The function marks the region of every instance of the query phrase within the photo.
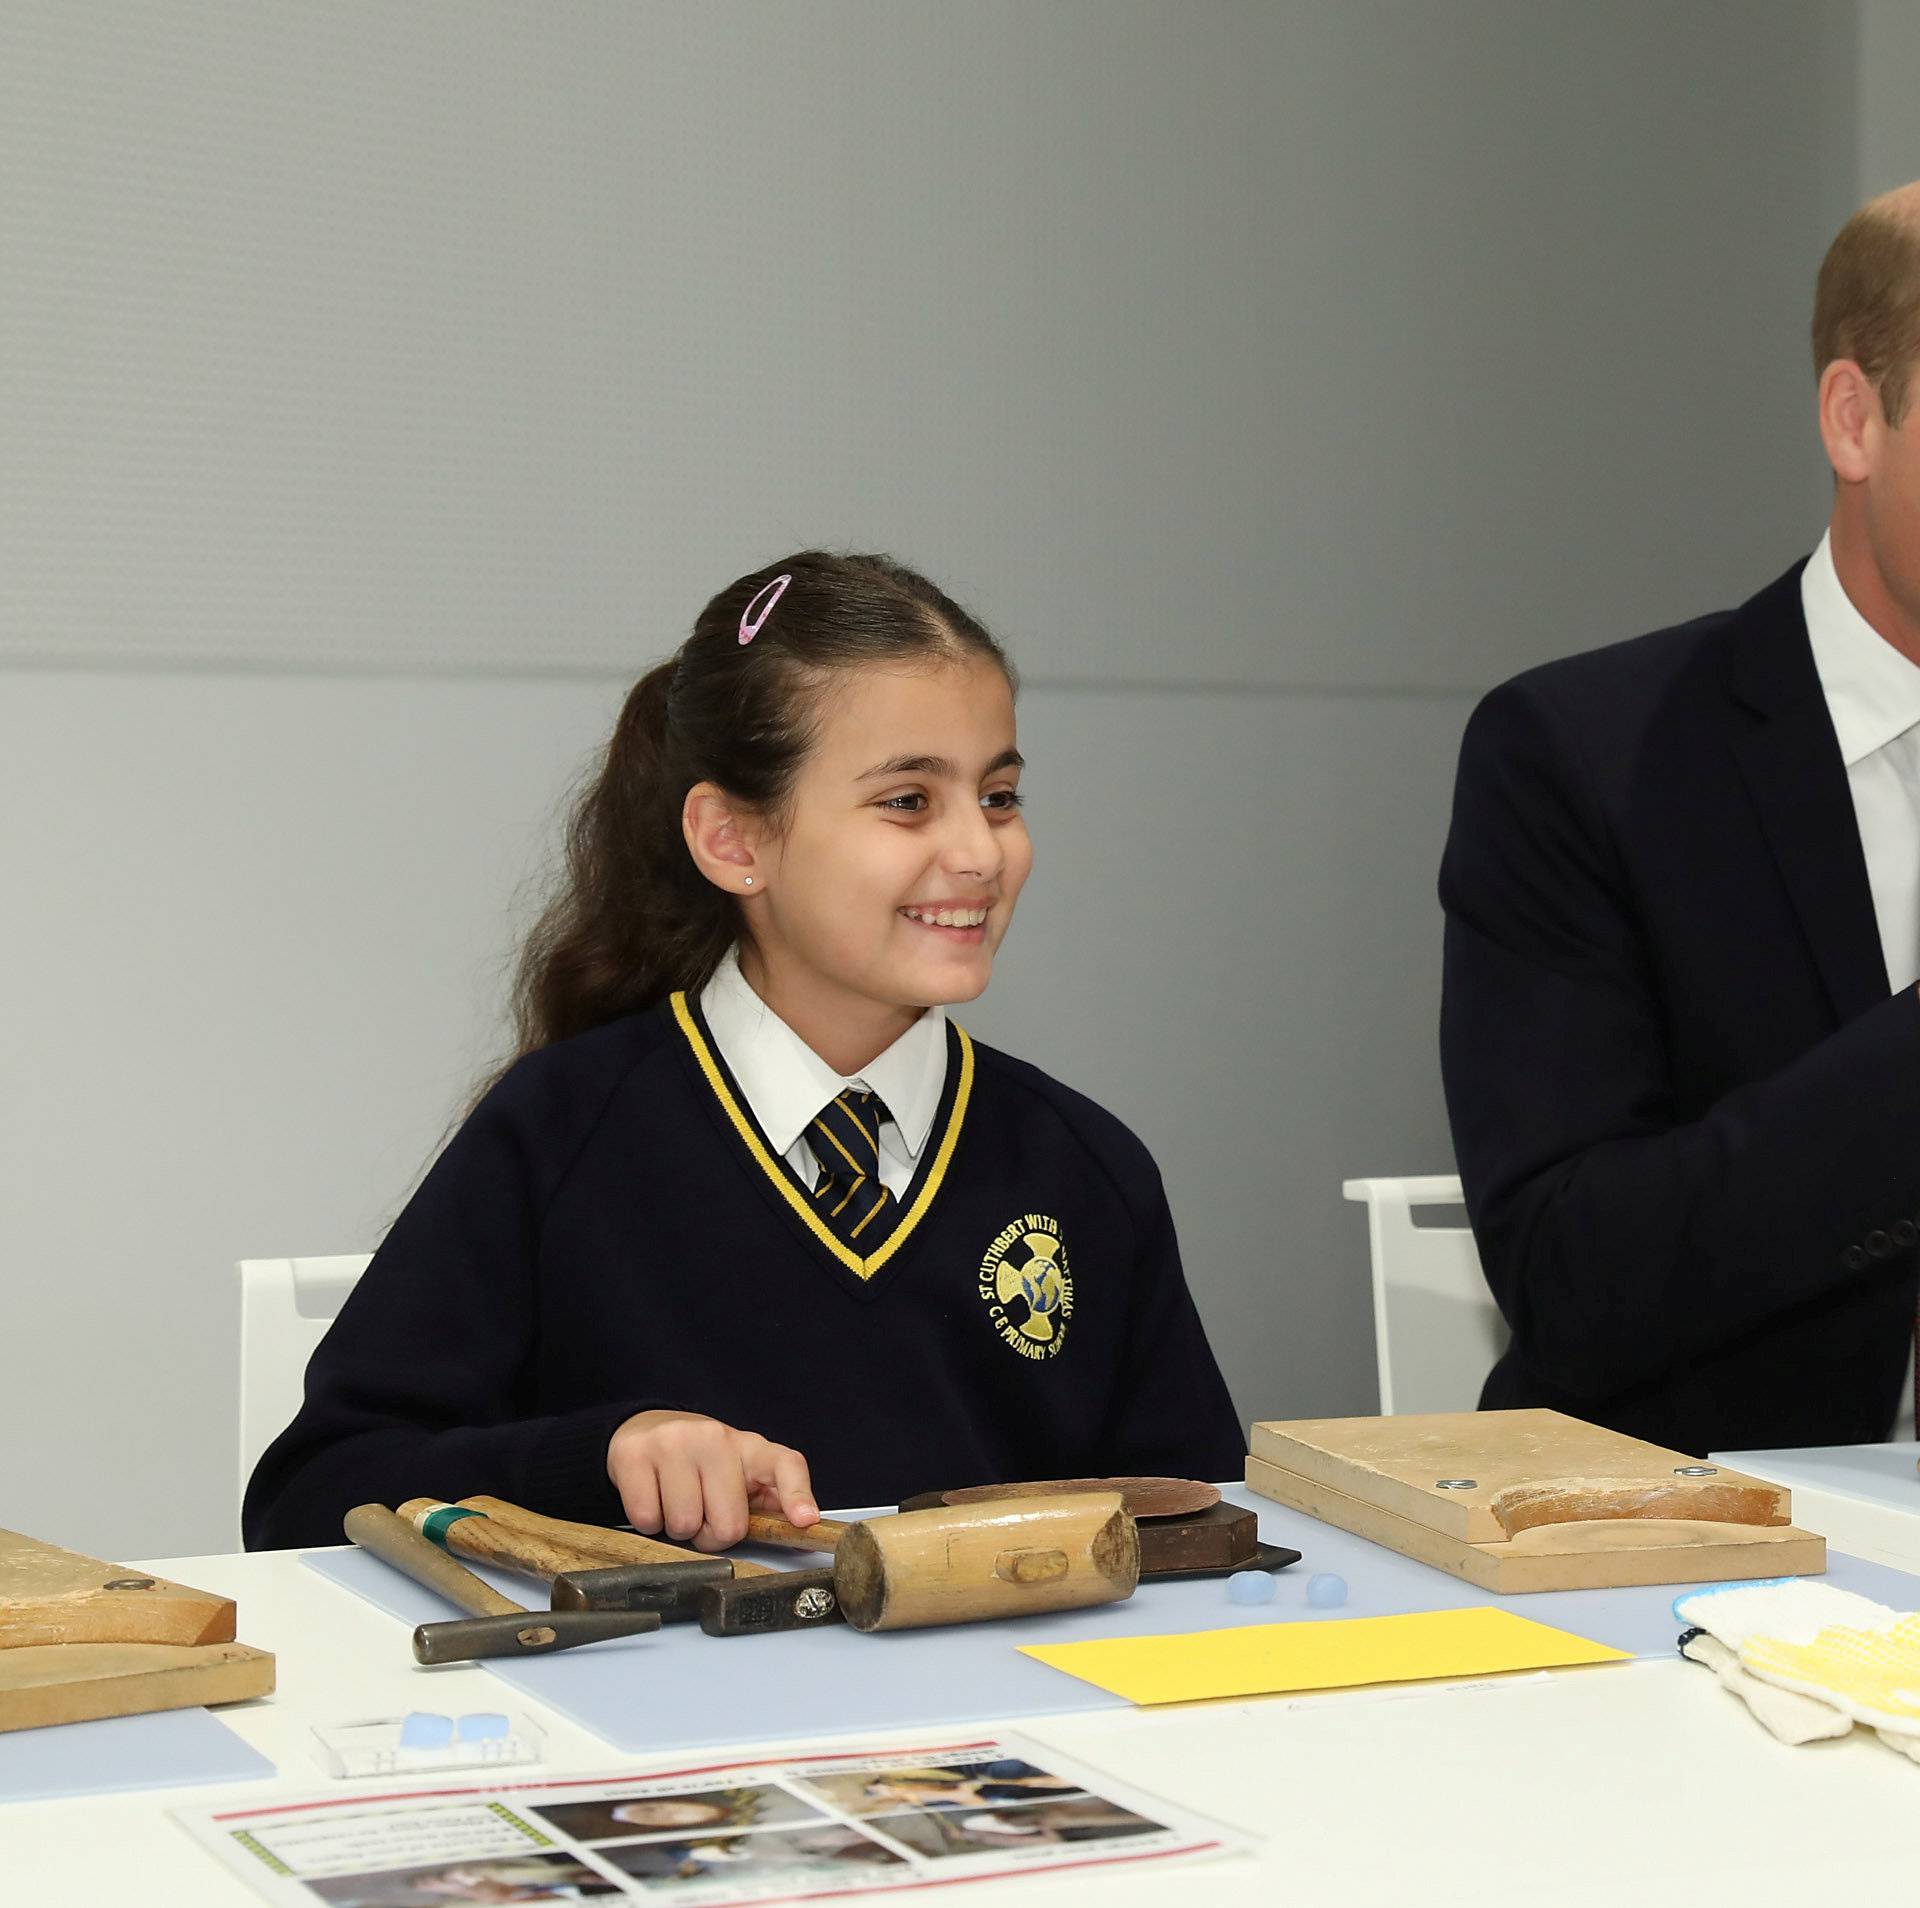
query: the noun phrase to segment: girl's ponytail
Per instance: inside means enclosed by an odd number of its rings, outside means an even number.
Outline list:
[[[675,988],[712,974],[736,933],[729,899],[700,876],[683,842],[679,814],[689,782],[678,779],[669,733],[668,710],[676,663],[669,659],[644,675],[627,696],[602,763],[579,797],[568,824],[562,887],[531,932],[521,955],[513,999],[517,1051],[524,1053],[650,1006]]]

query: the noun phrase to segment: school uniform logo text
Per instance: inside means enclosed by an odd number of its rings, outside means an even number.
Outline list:
[[[1038,1362],[1054,1356],[1061,1347],[1073,1308],[1073,1285],[1059,1223],[1048,1215],[1028,1213],[1008,1224],[994,1237],[980,1265],[977,1290],[1002,1341],[1022,1357]]]

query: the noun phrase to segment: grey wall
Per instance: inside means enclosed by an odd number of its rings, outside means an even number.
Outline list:
[[[1913,108],[1920,81],[1920,9],[1909,0],[1860,0],[1858,31],[1859,57],[1859,164],[1861,196],[1873,195],[1920,177],[1920,116]]]
[[[12,0],[0,34],[0,893],[6,896],[0,1239],[8,1286],[0,1523],[123,1556],[220,1548],[231,1539],[235,1257],[368,1248],[499,1039],[501,979],[564,793],[627,683],[720,581],[798,543],[893,548],[973,601],[1020,657],[1039,869],[993,992],[964,1018],[1114,1105],[1161,1157],[1201,1301],[1246,1416],[1373,1408],[1363,1226],[1337,1193],[1345,1174],[1447,1167],[1433,1050],[1438,916],[1430,894],[1458,730],[1478,688],[1529,662],[1705,608],[1759,584],[1815,539],[1824,500],[1802,343],[1811,274],[1865,164],[1863,26],[1852,4],[1159,4],[511,5]]]

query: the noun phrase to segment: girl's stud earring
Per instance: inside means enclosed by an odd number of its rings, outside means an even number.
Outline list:
[[[754,877],[749,876],[744,878],[744,885],[750,887],[753,885]]]

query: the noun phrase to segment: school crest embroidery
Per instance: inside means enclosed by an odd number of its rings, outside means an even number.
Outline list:
[[[1055,1356],[1062,1345],[1073,1310],[1073,1284],[1059,1222],[1047,1215],[1028,1213],[1011,1222],[995,1235],[979,1267],[978,1290],[989,1320],[1004,1343],[1020,1356],[1037,1362]]]

